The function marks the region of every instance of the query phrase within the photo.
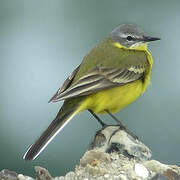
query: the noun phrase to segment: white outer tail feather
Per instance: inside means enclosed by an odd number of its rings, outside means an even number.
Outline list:
[[[66,121],[54,134],[44,145],[40,150],[32,159],[32,160],[36,159],[39,155],[46,147],[55,137],[70,121],[76,113],[76,111],[75,111],[70,115],[72,116],[68,117],[68,119]],[[33,143],[28,149],[24,155],[23,158],[23,159],[27,160],[26,159],[27,154],[33,145]]]

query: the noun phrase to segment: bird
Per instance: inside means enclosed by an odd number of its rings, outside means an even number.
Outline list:
[[[147,47],[148,43],[153,41],[160,40],[160,38],[147,35],[141,28],[134,24],[121,24],[110,32],[106,38],[89,52],[85,56],[80,64],[63,83],[62,87],[59,88],[55,94],[50,100],[49,102],[65,101],[54,119],[48,127],[37,140],[36,142],[29,147],[23,157],[26,160],[34,160],[45,148],[52,140],[70,121],[75,115],[83,111],[88,110],[102,125],[106,124],[99,118],[98,114],[108,114],[113,118],[118,121],[114,114],[126,107],[133,102],[146,91],[146,89],[150,83],[153,61],[152,56]]]

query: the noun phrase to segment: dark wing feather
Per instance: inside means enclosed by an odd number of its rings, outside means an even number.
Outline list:
[[[83,76],[73,84],[72,85],[70,84],[68,88],[65,89],[67,90],[57,92],[53,97],[50,102],[55,102],[66,99],[91,94],[99,91],[100,90],[106,89],[118,86],[121,86],[139,79],[143,78],[145,69],[143,66],[137,66],[126,68],[104,68],[100,66],[97,66],[94,68],[89,72],[85,75]]]
[[[61,87],[62,88],[59,88],[55,95],[49,100],[49,102],[54,101],[52,100],[56,98],[56,96],[57,96],[63,92],[70,87],[71,84],[75,76],[79,69],[80,65],[71,73],[70,77],[69,75],[67,79],[66,79]]]

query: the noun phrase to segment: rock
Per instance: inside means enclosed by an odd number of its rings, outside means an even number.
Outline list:
[[[151,157],[151,153],[150,149],[141,142],[133,135],[127,131],[123,130],[118,126],[106,126],[97,132],[90,146],[90,150],[88,150],[80,160],[80,163],[75,168],[74,172],[70,172],[63,176],[53,178],[48,171],[44,168],[37,166],[35,168],[36,179],[39,180],[180,180],[180,167],[173,165],[169,165],[163,164],[158,161],[150,159]],[[0,173],[0,180],[33,180],[33,178],[7,170],[2,170]]]
[[[147,160],[151,158],[151,153],[150,149],[141,142],[136,138],[135,137],[130,135],[129,133],[124,130],[120,130],[122,129],[120,127],[116,125],[117,126],[108,126],[104,128],[97,132],[90,146],[90,149],[94,149],[99,151],[102,152],[108,152],[106,153],[116,152],[122,154],[127,157],[132,158],[137,158],[141,160]]]
[[[18,174],[16,172],[5,169],[3,169],[0,173],[0,180],[18,180]]]
[[[48,173],[48,169],[47,171],[46,169],[39,166],[35,166],[35,170],[36,178],[38,180],[52,180],[52,178],[49,172]]]

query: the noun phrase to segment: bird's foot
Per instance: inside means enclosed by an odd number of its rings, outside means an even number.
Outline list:
[[[129,130],[124,126],[120,126],[120,130],[124,130],[124,131],[135,139],[135,140],[139,138],[133,133],[133,132]]]

